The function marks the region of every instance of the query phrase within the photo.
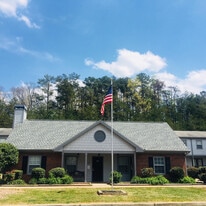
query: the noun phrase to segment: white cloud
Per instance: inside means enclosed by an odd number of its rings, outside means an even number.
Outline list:
[[[16,41],[14,41],[7,39],[0,39],[0,49],[6,50],[6,51],[19,54],[24,54],[35,57],[35,58],[47,60],[47,61],[51,62],[62,61],[57,57],[48,52],[43,52],[32,50],[27,49],[22,46],[21,43],[22,39],[20,37],[16,37]]]
[[[0,12],[4,14],[7,17],[11,17],[15,18],[19,21],[23,21],[29,28],[37,28],[35,29],[41,28],[36,24],[31,22],[31,20],[26,16],[21,13],[23,12],[22,10],[26,9],[28,5],[28,0],[0,0]]]
[[[144,54],[142,54],[138,52],[132,51],[126,49],[122,49],[118,50],[118,56],[116,61],[109,63],[108,63],[103,60],[99,62],[95,62],[86,58],[85,63],[88,66],[93,66],[94,68],[104,70],[109,72],[113,75],[117,77],[130,77],[141,72],[146,72],[144,71],[153,72],[157,72],[166,67],[166,60],[157,55],[156,55],[149,51]]]
[[[195,71],[190,71],[184,78],[179,78],[173,74],[166,71],[166,70],[163,71],[161,70],[167,66],[165,58],[159,57],[161,56],[156,55],[149,51],[143,54],[125,49],[118,50],[118,55],[116,60],[110,63],[103,60],[99,62],[95,62],[89,59],[85,59],[85,63],[87,66],[91,66],[96,69],[104,70],[119,78],[120,77],[131,77],[142,72],[147,73],[164,82],[166,87],[173,86],[178,88],[182,93],[186,92],[190,92],[198,94],[202,91],[206,91],[206,76],[206,69],[199,70]]]
[[[168,86],[174,86],[178,88],[181,92],[182,93],[186,92],[190,92],[195,94],[199,94],[202,91],[206,91],[206,77],[205,79],[206,73],[206,69],[202,69],[202,70],[191,71],[187,74],[185,78],[178,78],[174,75],[170,73],[166,72],[160,73],[155,74],[155,77],[160,80],[165,82],[165,85]]]

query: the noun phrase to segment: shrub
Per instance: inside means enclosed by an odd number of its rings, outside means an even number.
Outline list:
[[[187,173],[189,177],[196,178],[198,178],[199,170],[199,169],[195,167],[191,167],[187,169]]]
[[[16,179],[10,182],[9,183],[9,184],[16,185],[25,185],[26,184],[24,180],[20,179]]]
[[[206,173],[201,173],[199,176],[200,180],[204,182],[205,184],[206,182]]]
[[[14,180],[15,176],[15,173],[10,172],[6,172],[8,173],[4,174],[3,178],[6,183],[8,183]]]
[[[121,173],[117,171],[113,171],[113,183],[119,183],[121,181],[122,175]],[[110,176],[110,183],[112,180],[112,173]]]
[[[143,182],[140,180],[144,179],[138,176],[134,176],[131,180],[131,183],[136,184],[134,183],[139,184]]]
[[[7,183],[3,180],[5,179],[0,179],[0,184],[4,184]]]
[[[151,178],[151,184],[154,185],[161,185],[169,183],[168,179],[166,179],[163,175],[159,175],[155,177],[151,177],[150,180]]]
[[[67,175],[65,175],[65,176],[61,178],[62,184],[71,184],[73,182],[73,178],[71,176]]]
[[[186,176],[179,180],[179,183],[189,183],[194,184],[195,183],[195,179],[191,177],[187,176]]]
[[[49,177],[47,180],[48,184],[62,184],[62,181],[60,177],[54,178],[56,177]]]
[[[167,179],[163,176],[161,175],[159,175],[155,177],[143,177],[135,176],[131,179],[131,183],[142,184],[158,185],[161,185],[169,183],[168,179]]]
[[[0,170],[2,173],[6,173],[5,172],[10,170],[10,168],[18,163],[19,152],[18,152],[17,148],[13,145],[9,143],[0,143]]]
[[[164,176],[160,175],[159,175],[155,177],[153,177],[143,178],[138,176],[134,176],[131,181],[131,183],[142,184],[146,184],[157,185],[161,185],[169,183],[169,182]]]
[[[44,178],[39,178],[37,181],[38,184],[47,184],[48,182],[47,178],[43,177]]]
[[[37,179],[36,178],[32,178],[29,180],[29,184],[37,184]]]
[[[12,173],[14,173],[14,178],[15,180],[22,179],[23,173],[23,171],[21,170],[12,170]]]
[[[141,169],[141,171],[142,177],[150,177],[154,176],[154,169],[152,168],[145,168]]]
[[[60,178],[65,176],[66,174],[66,172],[64,168],[60,167],[58,167],[51,169],[49,172],[49,177],[51,178],[52,177],[56,178],[60,177]]]
[[[45,176],[45,169],[41,168],[33,168],[32,171],[31,177],[37,179],[37,180],[41,178],[44,178]]]
[[[206,173],[206,167],[204,166],[198,168],[199,170],[199,174],[204,173]]]
[[[171,168],[169,173],[170,181],[176,183],[180,181],[180,178],[181,180],[184,176],[184,172],[182,168],[180,167],[175,167]]]

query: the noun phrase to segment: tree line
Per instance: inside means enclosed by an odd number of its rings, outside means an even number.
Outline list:
[[[81,83],[79,74],[73,73],[68,75],[64,74],[55,77],[47,74],[35,84],[27,84],[17,87],[11,89],[11,96],[9,100],[3,95],[0,96],[0,127],[12,127],[14,108],[16,104],[24,104],[27,108],[28,119],[66,120],[110,120],[111,116],[110,114],[111,110],[110,105],[105,105],[105,114],[101,117],[100,110],[103,99],[111,83],[111,78],[106,76],[99,78],[90,77],[86,78]],[[133,121],[166,122],[175,130],[206,130],[206,91],[203,91],[199,94],[187,93],[181,94],[177,87],[166,87],[163,81],[151,77],[144,73],[139,73],[134,79],[128,78],[112,78],[113,84],[113,121]]]

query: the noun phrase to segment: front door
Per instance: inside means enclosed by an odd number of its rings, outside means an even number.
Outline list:
[[[95,182],[103,182],[103,157],[99,156],[95,156],[97,157],[93,157],[92,160],[92,181]]]

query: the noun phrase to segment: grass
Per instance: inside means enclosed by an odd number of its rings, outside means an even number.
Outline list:
[[[76,188],[72,187],[64,188],[60,188],[56,187],[52,188],[45,188],[41,187],[37,188],[2,188],[0,190],[0,205],[7,204],[7,205],[24,204],[58,204],[81,203],[91,203],[106,202],[104,203],[113,202],[162,202],[197,202],[206,201],[206,187],[154,187],[123,187],[113,188],[116,190],[124,190],[129,194],[125,196],[124,195],[120,196],[116,195],[111,196],[97,195],[97,190],[108,190],[108,188]],[[1,195],[2,192],[6,193],[6,195]]]

